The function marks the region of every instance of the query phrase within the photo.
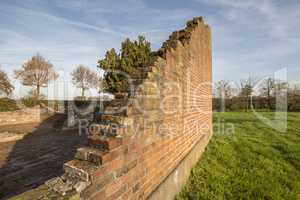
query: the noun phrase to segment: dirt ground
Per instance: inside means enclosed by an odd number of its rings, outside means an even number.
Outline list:
[[[63,172],[63,164],[74,157],[77,148],[84,146],[86,143],[86,138],[78,135],[78,130],[59,130],[47,124],[37,125],[39,124],[23,124],[25,125],[4,126],[0,128],[0,199],[8,199],[8,198],[21,193],[27,190],[35,188],[39,186],[49,179],[62,174]],[[13,136],[20,136],[7,142],[3,141],[8,137],[12,137]]]

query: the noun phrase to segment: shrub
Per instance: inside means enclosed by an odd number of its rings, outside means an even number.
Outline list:
[[[0,98],[0,112],[13,111],[18,109],[17,105],[15,100],[8,98]]]
[[[133,79],[143,79],[148,66],[149,67],[154,62],[155,58],[155,53],[151,52],[150,44],[143,36],[139,36],[137,41],[131,41],[129,38],[122,42],[121,47],[119,55],[114,48],[108,51],[107,51],[104,59],[98,61],[98,67],[105,71],[104,78],[102,82],[102,88],[104,91],[112,93],[129,92],[129,87],[127,77],[117,72],[122,72],[127,74]]]

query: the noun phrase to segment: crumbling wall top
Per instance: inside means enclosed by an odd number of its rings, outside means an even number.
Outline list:
[[[203,18],[203,17],[199,16],[201,17],[196,17],[186,23],[186,27],[183,29],[178,31],[174,31],[169,37],[169,39],[164,42],[161,48],[157,51],[157,55],[163,58],[165,58],[166,54],[167,51],[173,48],[174,49],[176,49],[178,42],[178,41],[182,43],[184,45],[188,44],[191,38],[192,33],[199,24],[204,24]],[[205,24],[207,27],[208,25]]]

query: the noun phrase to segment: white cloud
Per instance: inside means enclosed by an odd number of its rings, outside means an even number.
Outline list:
[[[300,4],[279,4],[269,0],[245,0],[241,1],[227,0],[197,0],[199,7],[189,7],[186,1],[187,6],[164,8],[158,4],[150,6],[142,0],[126,0],[122,1],[110,0],[104,0],[98,1],[94,0],[38,1],[25,0],[16,4],[7,2],[0,5],[0,63],[7,69],[15,69],[37,52],[39,52],[53,62],[58,69],[63,69],[69,72],[79,63],[95,67],[97,59],[103,56],[106,50],[113,47],[118,49],[122,40],[126,37],[134,38],[140,34],[145,35],[157,49],[162,43],[173,31],[184,27],[186,21],[206,11],[204,6],[208,6],[213,9],[205,13],[204,20],[211,25],[213,32],[214,79],[240,79],[240,77],[247,77],[250,73],[269,73],[276,70],[284,65],[291,68],[291,71],[295,72],[297,60],[295,55],[300,53],[300,41],[299,37],[300,31],[298,19],[300,18]]]
[[[288,67],[289,71],[295,71],[295,55],[300,53],[300,41],[299,37],[300,31],[299,21],[300,15],[300,4],[284,3],[280,3],[269,0],[245,0],[241,1],[229,0],[194,0],[212,7],[219,12],[211,22],[213,30],[214,50],[214,63],[215,71],[214,78],[219,79],[240,77],[249,75],[251,73],[260,76],[271,73],[283,67]],[[290,79],[293,80],[297,79],[296,75],[291,74]]]
[[[36,3],[29,1],[25,1],[19,4],[3,4],[0,8],[0,18],[7,19],[8,24],[0,28],[0,62],[12,77],[13,75],[13,70],[20,67],[25,61],[38,52],[48,59],[53,63],[57,70],[64,70],[67,74],[71,72],[74,67],[80,63],[85,64],[95,69],[98,59],[103,56],[106,50],[113,47],[118,49],[121,41],[126,37],[134,37],[139,33],[147,35],[158,46],[168,36],[171,31],[176,30],[167,27],[168,23],[172,22],[178,24],[177,20],[183,20],[192,14],[187,10],[171,10],[147,9],[143,2],[138,0],[122,1],[124,2],[98,1],[90,4],[86,1],[71,1],[65,1],[59,4],[53,4],[61,8],[72,12],[72,16],[62,15],[51,9],[51,6],[44,2]],[[130,12],[133,17],[142,12],[144,18],[150,18],[149,23],[135,23],[119,25],[112,24],[107,21],[108,17],[102,17],[109,12],[112,14]],[[67,75],[65,79],[71,79]],[[114,6],[117,2],[119,6]]]
[[[269,36],[279,39],[283,38],[284,39],[288,37],[291,31],[295,31],[299,33],[300,29],[298,20],[300,16],[300,4],[292,5],[294,4],[277,4],[271,0],[245,0],[241,1],[231,0],[195,0],[201,2],[218,7],[222,9],[222,13],[226,18],[235,23],[239,23],[245,25],[251,26],[254,28],[258,27],[263,28],[268,32]]]

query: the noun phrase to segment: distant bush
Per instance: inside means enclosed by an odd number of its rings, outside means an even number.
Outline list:
[[[15,100],[8,98],[4,97],[6,98],[0,98],[0,112],[13,111],[18,109],[17,105]]]
[[[252,97],[251,102],[252,105],[255,110],[264,111],[275,111],[276,109],[276,99],[277,98],[273,97],[269,99],[265,97],[256,96]],[[245,111],[245,99],[242,97],[234,97],[226,99],[225,100],[225,111]],[[295,95],[288,94],[287,97],[287,111],[295,112],[299,112],[300,110],[300,95],[294,94]],[[213,98],[213,110],[216,111],[221,111],[221,101],[223,101],[219,98]]]
[[[40,105],[40,100],[38,100],[38,98],[33,97],[29,96],[26,96],[28,97],[24,97],[21,99],[21,103],[25,106],[23,107],[30,107],[30,108],[35,106]]]
[[[44,104],[46,107],[47,105],[48,104],[46,100],[37,100],[36,98],[28,97],[21,98],[19,104],[20,102],[21,106],[19,106],[17,101],[16,100],[5,97],[6,98],[0,98],[0,112],[14,111],[17,110],[24,108],[30,108],[34,107],[38,105]]]

